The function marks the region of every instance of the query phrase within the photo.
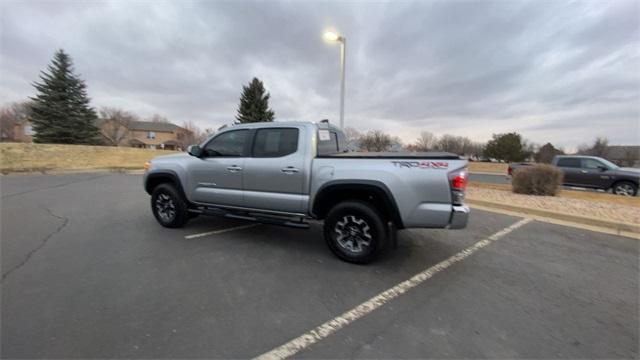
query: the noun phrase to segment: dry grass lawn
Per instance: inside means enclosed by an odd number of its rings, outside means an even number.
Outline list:
[[[477,172],[498,173],[504,175],[508,174],[507,173],[508,164],[504,163],[477,162],[469,162],[469,172]]]
[[[158,155],[170,154],[172,151],[141,149],[122,147],[71,145],[44,144],[0,143],[0,172],[4,173],[15,172],[38,171],[75,170],[110,169],[142,169],[145,162]]]

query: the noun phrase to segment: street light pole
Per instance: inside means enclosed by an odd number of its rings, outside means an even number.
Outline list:
[[[340,36],[339,40],[341,45],[341,88],[340,111],[340,128],[344,130],[344,112],[345,90],[345,82],[346,48],[346,38]]]
[[[325,40],[332,42],[339,42],[341,47],[340,59],[341,73],[341,83],[340,106],[340,128],[344,129],[344,112],[345,90],[345,79],[346,57],[346,38],[332,31],[327,31],[324,35]]]

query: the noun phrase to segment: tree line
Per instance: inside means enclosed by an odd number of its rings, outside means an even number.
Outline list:
[[[132,112],[114,107],[103,107],[97,111],[91,106],[85,81],[75,72],[72,59],[63,49],[56,51],[47,69],[40,73],[39,80],[33,83],[36,93],[29,100],[4,106],[0,111],[0,129],[3,139],[15,139],[15,124],[30,120],[33,132],[33,142],[40,143],[108,145],[120,146],[127,137],[131,123],[143,120]],[[243,123],[265,121],[274,121],[275,113],[269,106],[270,95],[266,90],[263,83],[254,77],[250,83],[243,87],[235,123]],[[191,143],[195,143],[212,133],[212,129],[201,130],[191,121],[185,121],[181,126],[190,132],[186,139],[182,139],[183,147]],[[170,122],[167,118],[160,115],[153,115],[146,121],[161,122]]]
[[[345,133],[350,150],[379,152],[384,151],[445,152],[457,154],[476,161],[489,160],[494,160],[506,162],[513,162],[534,161],[540,163],[551,163],[554,156],[566,154],[564,150],[555,146],[549,142],[541,146],[535,144],[525,139],[517,132],[493,134],[491,139],[485,143],[473,141],[467,137],[448,134],[439,135],[423,130],[415,141],[405,145],[398,137],[394,137],[379,130],[374,130],[364,133],[347,126]],[[607,138],[597,137],[592,144],[583,144],[577,149],[577,154],[596,156],[607,158],[610,154],[610,149]],[[628,148],[622,160],[623,165],[632,166],[638,159],[640,154],[632,148]]]

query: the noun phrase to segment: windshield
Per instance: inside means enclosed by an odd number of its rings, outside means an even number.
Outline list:
[[[611,169],[618,169],[619,167],[619,166],[610,161],[606,160],[607,159],[600,158],[599,160],[604,164]]]

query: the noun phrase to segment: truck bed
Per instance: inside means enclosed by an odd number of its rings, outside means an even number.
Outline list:
[[[452,153],[440,152],[343,152],[345,153],[340,153],[318,156],[320,158],[337,158],[360,159],[444,159],[457,160],[462,159],[457,155]]]

